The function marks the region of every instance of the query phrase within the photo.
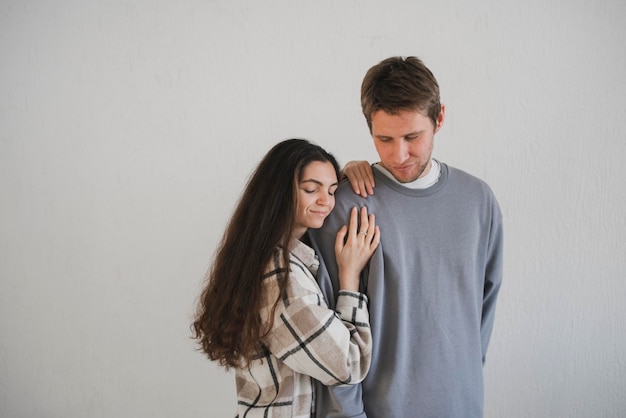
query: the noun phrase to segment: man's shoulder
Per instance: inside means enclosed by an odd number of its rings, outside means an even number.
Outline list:
[[[465,170],[445,163],[441,163],[442,165],[442,169],[448,169],[448,176],[452,176],[458,178],[466,180],[471,181],[483,182],[484,181],[477,176],[472,174]]]
[[[461,187],[479,188],[489,193],[492,193],[491,189],[487,182],[481,178],[462,169],[451,166],[446,164],[441,165],[446,167],[448,171],[448,181],[462,185]]]
[[[338,188],[335,193],[335,204],[334,208],[325,220],[323,225],[320,229],[314,230],[310,230],[315,237],[320,233],[329,233],[334,236],[342,225],[347,225],[350,217],[350,212],[353,207],[359,208],[363,206],[367,206],[369,197],[366,199],[354,193],[348,180],[344,178],[340,183]]]
[[[335,194],[336,196],[340,196],[343,198],[359,198],[363,199],[361,196],[356,194],[353,190],[348,179],[347,178],[343,178],[339,183],[338,187]]]
[[[354,192],[348,180],[346,179],[341,180],[337,189],[335,193],[335,208],[334,213],[337,209],[341,210],[350,209],[355,206],[359,207],[367,204],[367,202],[370,197],[364,198]]]

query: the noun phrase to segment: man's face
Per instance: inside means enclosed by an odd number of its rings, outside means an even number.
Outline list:
[[[380,164],[391,173],[401,183],[411,182],[425,175],[428,171],[434,143],[434,134],[439,130],[444,118],[444,106],[438,118],[437,126],[433,126],[433,121],[418,111],[400,111],[398,115],[392,115],[380,110],[375,112],[372,116],[372,135],[375,147],[381,160]]]

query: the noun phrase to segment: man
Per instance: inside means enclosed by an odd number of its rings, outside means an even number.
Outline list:
[[[487,184],[471,175],[431,158],[435,134],[441,129],[445,116],[445,107],[440,103],[438,82],[428,68],[416,57],[393,57],[380,62],[368,71],[362,83],[361,103],[380,161],[372,166],[376,187],[374,194],[366,198],[352,192],[349,182],[343,181],[336,193],[336,207],[321,230],[311,231],[311,240],[322,258],[318,281],[329,303],[333,303],[338,292],[334,245],[336,232],[349,218],[351,208],[365,206],[375,215],[381,231],[381,243],[362,274],[362,285],[369,298],[373,345],[372,367],[361,385],[329,388],[317,385],[317,417],[336,417],[404,418],[408,417],[469,418],[483,416],[483,366],[494,320],[495,305],[502,278],[502,217],[497,201]],[[362,181],[348,170],[348,176],[362,194],[367,195]]]

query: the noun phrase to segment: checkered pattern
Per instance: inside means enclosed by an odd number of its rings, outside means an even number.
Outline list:
[[[363,294],[345,291],[339,291],[336,311],[329,309],[314,278],[319,264],[312,249],[298,241],[290,253],[290,274],[286,294],[280,301],[274,314],[273,328],[263,343],[262,350],[247,369],[237,369],[236,376],[239,417],[314,417],[314,387],[312,379],[316,379],[326,385],[354,384],[363,380],[369,368],[371,357],[371,336],[367,306],[367,297]],[[286,271],[282,261],[282,249],[277,249],[267,270],[264,282],[265,296],[265,305],[261,313],[263,320],[268,321],[273,304],[279,294],[280,273]]]

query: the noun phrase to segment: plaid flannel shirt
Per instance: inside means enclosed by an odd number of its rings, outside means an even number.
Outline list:
[[[346,291],[339,291],[335,312],[328,308],[315,278],[319,264],[313,250],[298,240],[290,252],[290,273],[285,295],[279,302],[274,313],[273,327],[263,342],[262,350],[247,369],[236,369],[236,381],[239,417],[314,417],[314,385],[312,379],[316,379],[326,385],[354,384],[363,380],[369,369],[371,358],[371,335],[367,305],[367,298],[364,294]],[[266,272],[264,281],[265,301],[261,314],[264,321],[268,322],[272,307],[279,295],[279,273],[285,270],[282,257],[282,249],[278,248]]]

